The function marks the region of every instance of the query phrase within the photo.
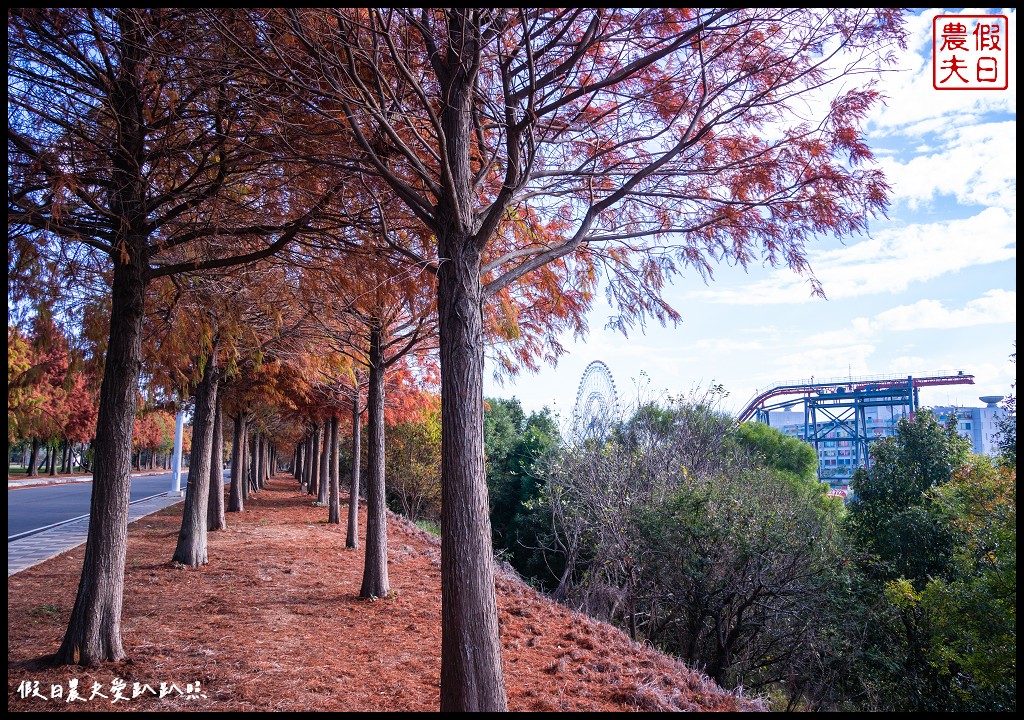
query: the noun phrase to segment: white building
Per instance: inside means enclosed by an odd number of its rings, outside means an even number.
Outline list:
[[[939,421],[944,423],[952,413],[956,413],[959,433],[972,440],[975,453],[993,456],[997,454],[999,450],[997,442],[998,422],[1005,411],[997,404],[1003,400],[1003,396],[984,396],[979,399],[987,404],[983,407],[973,407],[937,406],[932,409]]]

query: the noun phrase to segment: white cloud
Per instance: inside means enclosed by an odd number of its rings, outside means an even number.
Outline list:
[[[895,356],[889,359],[889,368],[898,368],[892,372],[901,372],[908,371],[919,372],[923,370],[931,370],[927,366],[929,361],[921,355],[905,355],[901,356]]]
[[[1016,292],[996,289],[986,292],[984,296],[968,302],[960,309],[947,309],[941,302],[934,300],[923,300],[913,304],[896,307],[879,314],[873,324],[883,329],[898,331],[918,329],[971,327],[984,324],[1007,323],[1015,323]]]
[[[912,283],[926,281],[970,267],[1015,259],[1015,216],[1000,208],[987,208],[973,217],[927,224],[917,224],[881,231],[874,237],[855,244],[811,255],[811,265],[828,298],[837,299],[884,293],[898,293],[907,289]],[[786,270],[774,270],[765,280],[730,289],[711,288],[692,292],[692,297],[725,304],[756,305],[775,303],[802,303],[811,301],[806,280]]]
[[[977,125],[972,127],[947,129],[943,134],[947,143],[941,148],[932,148],[931,153],[920,153],[905,163],[894,157],[883,157],[877,162],[893,189],[893,201],[906,200],[912,209],[930,201],[937,195],[951,195],[964,204],[997,206],[1012,211],[1016,203],[1016,124],[1010,121]]]
[[[879,328],[866,317],[853,318],[848,326],[810,335],[804,341],[804,345],[812,347],[840,347],[857,342],[867,341],[876,336]]]
[[[877,314],[874,318],[854,317],[846,327],[808,336],[804,341],[807,346],[813,348],[822,347],[826,348],[843,347],[857,343],[880,342],[882,332],[899,332],[930,329],[951,329],[1003,323],[1015,323],[1016,292],[996,289],[985,292],[983,296],[966,302],[962,308],[947,308],[942,302],[932,299],[926,299],[911,304],[897,306]]]

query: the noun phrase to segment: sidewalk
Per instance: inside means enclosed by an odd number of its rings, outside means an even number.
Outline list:
[[[25,487],[33,487],[47,485],[84,482],[89,482],[93,479],[91,475],[81,475],[83,476],[56,477],[38,476],[30,478],[20,479],[8,479],[8,490]]]
[[[92,475],[57,476],[39,475],[29,478],[20,479],[14,478],[14,480],[9,473],[8,484],[8,489],[69,483],[88,482],[92,482]],[[134,477],[139,476],[170,473],[170,470],[161,469],[159,470],[134,471],[130,474]],[[182,478],[187,475],[187,467],[182,468]]]
[[[89,518],[84,517],[60,524],[8,543],[8,577],[12,575],[72,549],[85,543],[87,537]],[[167,492],[159,495],[133,502],[129,506],[129,523],[172,505],[183,502],[184,497],[169,497]],[[23,480],[9,480],[9,489],[28,486],[92,481],[92,476],[76,477],[34,478]],[[132,475],[159,474],[143,472]]]

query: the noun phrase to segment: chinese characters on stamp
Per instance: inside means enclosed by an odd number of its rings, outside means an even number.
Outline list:
[[[1005,90],[1008,86],[1009,35],[1008,18],[1004,15],[938,15],[933,18],[933,46],[932,53],[933,87],[938,90],[980,90],[984,89]]]

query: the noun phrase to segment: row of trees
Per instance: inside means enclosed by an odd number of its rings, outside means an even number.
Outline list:
[[[9,305],[29,299],[93,339],[101,369],[96,423],[93,512],[76,606],[57,660],[89,663],[125,657],[119,632],[129,471],[140,379],[154,384],[179,403],[194,392],[193,469],[199,474],[220,406],[235,422],[283,408],[319,425],[345,406],[342,378],[367,372],[368,509],[377,524],[384,499],[383,402],[387,378],[415,348],[437,347],[441,399],[442,709],[487,710],[506,707],[494,591],[483,437],[482,381],[486,346],[506,370],[558,357],[561,330],[585,331],[584,316],[601,281],[621,308],[621,328],[647,317],[674,321],[679,315],[659,297],[664,283],[685,270],[708,279],[717,261],[780,263],[809,274],[804,245],[818,233],[858,233],[885,206],[888,189],[860,136],[861,123],[879,97],[866,82],[902,40],[901,12],[875,9],[279,9],[11,9],[8,34]],[[199,532],[202,499],[186,502],[190,533]],[[303,424],[292,423],[279,442],[299,444]],[[319,385],[320,402],[288,387]]]
[[[54,322],[50,309],[43,304],[23,326],[16,321],[8,324],[8,446],[14,454],[24,456],[25,473],[31,478],[41,471],[51,475],[89,469],[92,452],[91,444],[96,430],[98,390],[88,349],[74,346],[72,339]],[[133,467],[168,466],[173,447],[175,424],[174,414],[147,402],[141,402],[133,432]],[[43,463],[39,462],[39,450],[44,450]],[[189,452],[187,435],[183,452]]]
[[[37,475],[40,446],[47,448],[47,465],[51,475],[57,472],[56,454],[61,450],[61,472],[70,471],[72,449],[90,441],[95,430],[96,404],[87,372],[82,366],[80,357],[75,357],[69,342],[46,313],[38,313],[26,329],[10,323],[8,329],[8,446],[27,444],[29,449],[26,471],[29,476]]]

